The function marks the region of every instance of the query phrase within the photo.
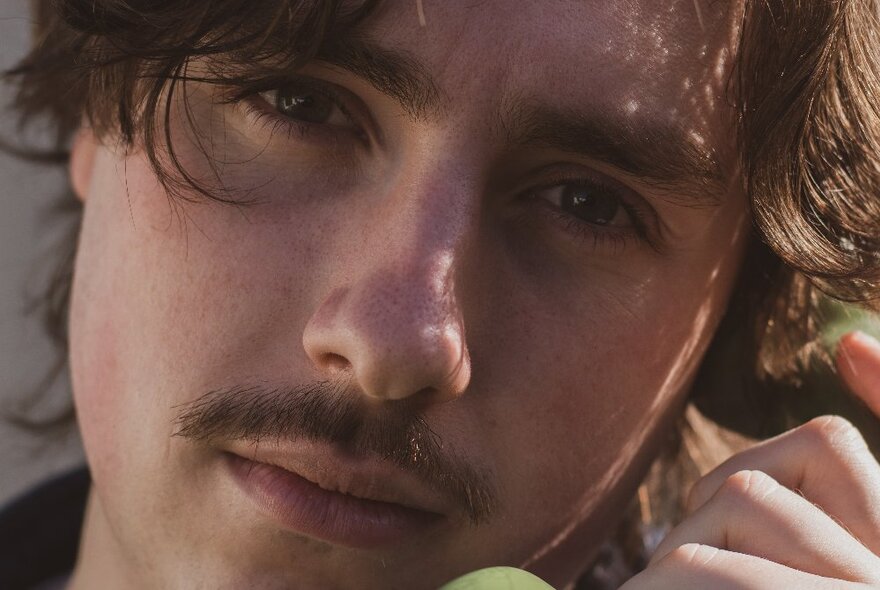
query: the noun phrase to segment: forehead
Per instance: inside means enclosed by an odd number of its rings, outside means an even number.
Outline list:
[[[479,99],[481,90],[492,95],[529,93],[551,95],[556,102],[590,104],[629,114],[648,111],[655,115],[678,117],[687,106],[689,114],[712,108],[724,84],[734,32],[734,21],[729,2],[698,0],[643,1],[545,0],[537,1],[507,0],[457,1],[441,0],[394,0],[384,3],[369,27],[374,29],[377,42],[411,52],[441,84],[441,90],[453,95],[468,89]],[[421,24],[419,18],[419,4],[425,19]],[[453,102],[460,97],[448,96]]]
[[[639,147],[629,153],[643,164],[624,168],[638,177],[675,178],[671,185],[687,193],[726,192],[728,183],[736,179],[735,135],[730,132],[731,105],[726,92],[732,49],[738,34],[738,3],[697,0],[676,0],[665,2],[543,0],[537,3],[514,0],[453,1],[419,0],[383,1],[361,32],[372,42],[405,58],[437,94],[435,116],[443,123],[468,132],[459,134],[459,142],[475,142],[510,139],[510,132],[536,122],[528,119],[533,113],[554,111],[563,117],[601,122],[597,136],[587,127],[578,128],[583,137],[601,137],[624,148],[618,155],[628,160],[626,146]]]

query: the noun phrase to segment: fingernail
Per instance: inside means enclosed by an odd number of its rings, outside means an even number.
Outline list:
[[[847,336],[866,347],[872,349],[877,352],[880,352],[880,341],[863,331],[859,330],[851,333]]]

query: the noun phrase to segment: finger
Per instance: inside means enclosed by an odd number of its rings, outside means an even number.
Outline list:
[[[840,341],[837,351],[836,362],[838,370],[845,383],[856,396],[863,400],[875,415],[880,417],[880,342],[863,332],[854,332],[845,335]]]
[[[687,501],[687,512],[695,511],[714,495],[730,476],[742,470],[757,470],[768,474],[785,487],[800,491],[808,499],[841,523],[849,531],[875,553],[880,554],[880,468],[857,429],[844,419],[836,416],[823,416],[776,437],[762,442],[730,458],[697,482],[692,488]]]
[[[855,539],[826,514],[803,497],[782,486],[767,474],[757,471],[742,471],[731,476],[703,506],[669,533],[652,556],[651,563],[659,561],[679,546],[690,543],[702,544],[759,557],[799,570],[830,578],[859,582],[880,582],[880,559]]]
[[[788,589],[809,590],[870,590],[870,585],[829,579],[793,569],[786,566],[756,557],[698,544],[687,544],[677,548],[668,554],[660,561],[629,580],[619,590],[773,590]]]

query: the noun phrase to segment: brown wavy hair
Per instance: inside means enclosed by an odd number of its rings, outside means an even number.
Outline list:
[[[735,127],[743,183],[752,208],[753,235],[746,265],[696,384],[692,403],[719,425],[759,438],[793,424],[790,399],[772,394],[767,385],[797,387],[811,360],[824,351],[816,345],[824,299],[832,298],[876,309],[880,272],[880,34],[879,0],[745,0],[738,50],[729,84],[729,99],[736,113]],[[220,185],[207,186],[188,175],[173,151],[169,121],[172,95],[186,90],[181,82],[194,77],[187,68],[195,57],[217,66],[198,72],[201,80],[248,91],[283,69],[293,71],[343,35],[351,35],[381,0],[264,0],[256,10],[251,0],[175,1],[167,0],[35,0],[35,42],[31,52],[4,77],[17,89],[12,105],[22,126],[39,122],[53,130],[49,149],[6,148],[28,157],[65,164],[71,139],[84,120],[99,133],[144,149],[165,189],[178,198],[230,201]],[[632,530],[644,530],[650,520],[673,522],[680,515],[684,486],[707,468],[694,456],[712,446],[730,448],[731,439],[718,435],[690,409],[644,485],[662,506],[647,514],[643,496],[614,538],[627,549],[618,558],[606,552],[579,587],[599,588],[619,570],[638,569],[645,556],[645,533],[639,536],[640,547],[633,549]],[[68,190],[61,201],[73,224],[73,232],[61,248],[60,264],[38,305],[48,331],[60,350],[60,359],[44,389],[63,371],[67,342],[67,315],[79,206]],[[718,373],[736,376],[735,396],[718,394]],[[54,416],[58,423],[72,416]]]

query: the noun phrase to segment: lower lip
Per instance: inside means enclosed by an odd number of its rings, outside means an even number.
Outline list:
[[[406,507],[396,504],[364,499],[324,489],[297,474],[269,464],[254,462],[233,454],[226,454],[226,462],[234,478],[246,494],[256,503],[260,510],[279,522],[286,528],[335,544],[354,548],[365,549],[394,546],[425,532],[443,517],[439,514]]]

